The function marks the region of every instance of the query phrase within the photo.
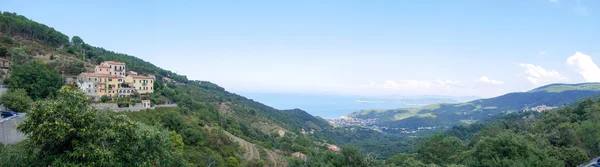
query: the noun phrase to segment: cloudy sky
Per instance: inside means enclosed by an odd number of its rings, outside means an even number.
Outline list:
[[[191,79],[212,81],[234,92],[263,92],[361,95],[365,96],[396,95],[442,95],[490,97],[516,91],[525,91],[550,83],[600,82],[600,70],[594,60],[600,61],[600,1],[570,0],[437,1],[347,1],[254,1],[164,1],[121,1],[113,0],[92,2],[70,1],[56,1],[0,0],[0,11],[15,12],[55,28],[70,36],[79,35],[86,43],[139,57],[164,68],[186,75]]]

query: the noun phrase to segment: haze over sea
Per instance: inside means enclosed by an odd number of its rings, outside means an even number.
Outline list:
[[[419,107],[430,104],[441,103],[457,103],[476,99],[476,97],[454,97],[432,96],[397,97],[399,96],[372,97],[349,95],[333,95],[311,94],[285,93],[240,93],[244,96],[254,100],[259,101],[272,107],[279,109],[294,109],[296,108],[304,110],[313,115],[328,119],[338,118],[357,111],[371,109],[391,109],[398,108]]]

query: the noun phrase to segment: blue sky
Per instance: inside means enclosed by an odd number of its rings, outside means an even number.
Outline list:
[[[572,83],[600,81],[600,68],[590,60],[599,61],[600,51],[600,1],[573,1],[562,0],[446,1],[269,1],[120,1],[112,0],[92,2],[72,1],[56,1],[0,0],[0,11],[16,12],[36,21],[46,24],[70,36],[77,35],[92,45],[136,56],[167,69],[186,75],[191,79],[212,81],[234,92],[265,92],[358,95],[365,96],[400,95],[444,95],[489,97],[515,91],[524,91],[549,83]]]

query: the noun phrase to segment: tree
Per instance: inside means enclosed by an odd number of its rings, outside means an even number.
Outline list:
[[[468,166],[563,166],[563,162],[549,156],[546,150],[536,148],[536,143],[516,134],[511,131],[505,131],[491,137],[484,137],[476,143],[471,156]]]
[[[170,131],[169,134],[170,142],[173,148],[174,148],[178,151],[177,152],[181,153],[183,152],[184,144],[183,139],[181,135],[174,131]]]
[[[184,166],[180,155],[170,141],[169,133],[163,128],[149,126],[132,121],[126,116],[110,111],[94,111],[87,102],[87,96],[81,91],[72,87],[64,86],[57,94],[56,99],[44,100],[36,102],[35,106],[28,114],[29,118],[16,128],[26,134],[31,145],[29,148],[36,160],[30,164],[21,164],[25,166]]]
[[[7,57],[8,56],[8,52],[7,48],[2,45],[0,45],[0,57]]]
[[[42,99],[54,94],[62,86],[63,82],[62,78],[57,72],[47,65],[40,61],[33,61],[20,65],[16,65],[12,67],[11,77],[8,80],[8,86],[12,89],[25,89],[30,97],[35,100]]]
[[[100,98],[103,103],[107,102],[109,100],[107,95],[102,95]]]
[[[433,163],[442,165],[445,164],[451,164],[455,161],[453,157],[464,150],[464,146],[461,140],[456,137],[447,137],[442,133],[436,133],[431,137],[427,138],[423,143],[417,146],[416,151],[418,154],[417,158],[425,163]]]
[[[84,44],[84,41],[78,36],[73,36],[71,40],[72,44],[79,47],[80,46]]]
[[[10,55],[11,55],[11,60],[12,64],[22,64],[31,60],[32,58],[25,50],[25,48],[19,47],[15,48],[13,48]]]
[[[8,108],[14,111],[19,112],[27,112],[33,103],[33,100],[28,96],[26,91],[23,89],[13,89],[0,97],[0,102]]]

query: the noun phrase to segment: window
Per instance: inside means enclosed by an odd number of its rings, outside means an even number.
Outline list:
[[[98,90],[94,90],[95,94],[97,91]]]
[[[153,80],[150,80],[150,82],[151,84]]]
[[[108,81],[112,81],[112,79],[108,79]]]
[[[92,91],[88,90],[88,94],[89,93]]]
[[[88,78],[88,81],[91,81],[91,78]]]
[[[97,78],[94,78],[95,81],[97,81]]]
[[[136,82],[135,78],[134,80],[133,80],[135,84]]]

